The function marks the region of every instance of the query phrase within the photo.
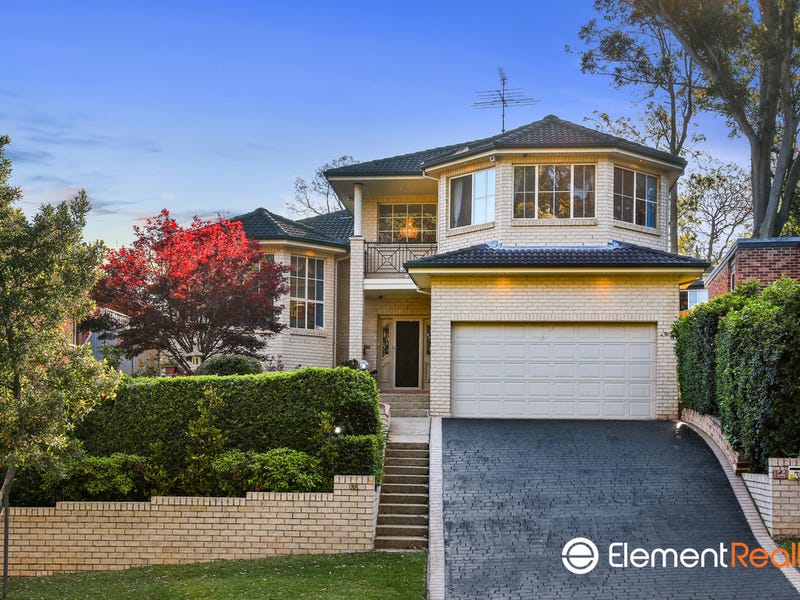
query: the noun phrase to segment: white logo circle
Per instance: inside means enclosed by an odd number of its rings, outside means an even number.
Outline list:
[[[574,574],[582,575],[590,572],[597,566],[599,559],[599,554],[597,546],[589,539],[579,537],[572,539],[566,543],[562,551],[562,561],[565,568]]]

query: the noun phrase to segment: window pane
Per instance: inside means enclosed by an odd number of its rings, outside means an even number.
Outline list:
[[[422,234],[422,243],[436,243],[436,232],[433,230],[425,230]]]
[[[299,278],[305,278],[306,274],[306,259],[302,257],[293,257],[293,266],[295,266],[298,279]]]
[[[636,197],[642,199],[646,197],[647,176],[643,174],[639,173],[636,176]]]
[[[418,218],[422,216],[422,205],[418,204],[412,204],[408,205],[407,212],[408,216],[411,217]]]
[[[635,224],[645,225],[645,200],[637,198],[635,202],[636,203],[636,207]]]
[[[467,175],[469,176],[454,178],[451,182],[450,215],[450,224],[451,228],[459,227],[469,225],[471,221],[472,209],[472,175]]]
[[[657,178],[653,176],[647,176],[647,180],[646,199],[650,202],[656,202],[657,198]]]
[[[308,279],[306,288],[307,298],[310,299],[315,299],[316,291],[316,280],[312,279]]]
[[[656,204],[651,202],[646,202],[646,218],[645,225],[649,227],[656,227],[655,218],[655,212]]]
[[[555,167],[551,165],[544,165],[539,167],[539,173],[538,188],[540,192],[547,191],[551,191],[555,189]]]
[[[538,198],[538,218],[553,218],[555,211],[555,192],[540,192]]]
[[[324,308],[322,304],[316,304],[315,321],[315,329],[324,329],[324,321],[323,314],[324,316],[323,308]]]
[[[382,217],[390,217],[392,214],[392,205],[386,204],[380,204],[379,207],[379,216]]]
[[[568,165],[560,165],[555,167],[556,191],[570,191],[571,181],[571,167]]]
[[[615,167],[614,172],[614,194],[622,194],[623,177],[623,173],[622,169]]]
[[[557,194],[557,214],[558,218],[570,218],[570,204],[571,194],[568,192],[561,192]]]
[[[515,194],[521,192],[525,191],[525,167],[515,167],[514,172],[514,190]]]
[[[624,196],[633,197],[634,183],[634,174],[632,171],[622,170],[623,177],[623,181],[622,192]]]
[[[436,213],[436,204],[423,204],[423,216],[428,217],[432,217],[435,221]]]
[[[622,220],[632,223],[634,222],[633,217],[634,208],[633,204],[635,200],[631,197],[623,196],[623,211]]]
[[[623,197],[619,194],[614,194],[614,219],[618,220],[622,220],[622,201]]]
[[[315,329],[315,310],[317,305],[311,302],[307,303],[307,310],[305,328],[310,329]]]

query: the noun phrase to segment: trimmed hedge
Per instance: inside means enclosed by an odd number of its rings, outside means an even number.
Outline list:
[[[721,320],[717,344],[716,374],[720,421],[728,441],[752,463],[754,471],[766,472],[768,457],[797,456],[800,451],[800,283],[785,277],[767,287],[760,298],[749,300],[740,310],[730,313]]]
[[[242,452],[238,450],[229,451],[216,458],[212,465],[216,492],[225,496],[245,496],[247,491],[292,492],[313,492],[320,488],[322,481],[321,469],[319,460],[305,453],[285,448],[278,448],[265,453]]]
[[[277,372],[258,375],[221,377],[209,376],[127,379],[120,387],[115,398],[96,408],[75,432],[90,454],[109,455],[115,452],[147,455],[154,444],[160,446],[164,464],[171,475],[176,476],[185,465],[189,423],[199,418],[197,403],[207,388],[212,388],[222,400],[221,406],[213,410],[217,425],[224,433],[227,449],[261,452],[280,447],[290,448],[314,455],[318,452],[319,413],[328,411],[345,436],[377,436],[374,445],[363,444],[352,450],[365,453],[350,460],[361,465],[376,464],[372,456],[375,444],[382,444],[377,388],[374,380],[368,373],[347,368],[324,369],[309,368],[291,372]],[[379,466],[374,472],[360,474],[379,474]]]
[[[196,368],[193,375],[214,375],[221,376],[261,374],[263,369],[259,360],[255,358],[241,355],[222,355],[213,357],[204,362]]]
[[[758,282],[746,282],[731,292],[694,307],[689,313],[675,322],[672,331],[672,338],[676,341],[674,349],[677,356],[677,371],[681,402],[686,407],[704,414],[718,415],[718,406],[715,375],[716,371],[716,352],[715,339],[718,333],[720,320],[731,311],[739,310],[751,299],[759,294]]]
[[[375,485],[381,485],[383,476],[383,458],[384,444],[383,435],[343,435],[332,439],[336,455],[333,461],[333,474],[340,475],[374,475],[376,479]]]

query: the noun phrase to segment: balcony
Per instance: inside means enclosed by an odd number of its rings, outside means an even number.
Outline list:
[[[366,242],[365,247],[365,275],[386,275],[405,274],[404,263],[411,260],[428,256],[435,254],[437,250],[437,244],[433,243],[422,244],[408,243],[384,243]]]

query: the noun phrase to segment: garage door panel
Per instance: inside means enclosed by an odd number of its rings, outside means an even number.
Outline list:
[[[474,324],[454,324],[452,331],[451,410],[454,416],[525,418],[599,418],[644,419],[655,417],[656,338],[655,325],[647,324]]]

